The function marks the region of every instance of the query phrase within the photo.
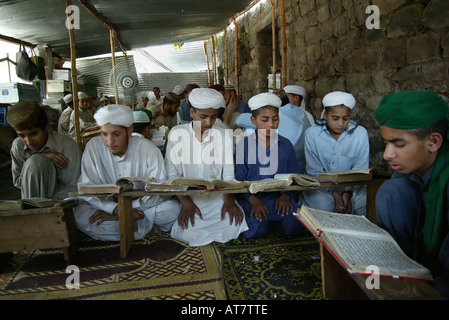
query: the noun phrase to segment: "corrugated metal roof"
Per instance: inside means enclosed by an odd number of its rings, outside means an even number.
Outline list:
[[[72,7],[68,11],[72,28],[79,20],[79,29],[74,29],[75,37],[77,58],[97,55],[111,52],[109,36],[109,28],[116,31],[118,43],[117,50],[121,47],[126,51],[157,45],[179,43],[208,39],[212,35],[218,33],[228,26],[234,16],[246,9],[255,0],[137,0],[78,0],[72,1]],[[0,17],[0,38],[26,42],[32,45],[45,44],[52,48],[53,52],[67,59],[70,58],[70,41],[69,34],[66,24],[66,0],[2,0],[1,4]]]

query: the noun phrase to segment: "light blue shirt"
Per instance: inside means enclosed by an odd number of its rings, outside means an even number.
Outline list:
[[[337,140],[331,136],[325,124],[318,124],[307,129],[305,136],[306,173],[313,177],[317,177],[319,173],[326,172],[365,169],[369,169],[369,142],[367,130],[352,120],[347,130],[343,132]]]
[[[289,103],[279,108],[279,117],[280,121],[277,133],[291,141],[294,148],[296,156],[302,169],[305,168],[306,160],[304,152],[305,144],[305,131],[311,126],[306,113],[300,108]],[[251,123],[251,113],[242,113],[236,120],[237,125],[245,129],[253,129],[249,131],[252,132],[257,128]]]

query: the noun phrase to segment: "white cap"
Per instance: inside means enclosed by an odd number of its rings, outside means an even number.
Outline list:
[[[329,107],[341,105],[343,104],[352,110],[355,106],[356,105],[356,101],[353,95],[349,93],[340,91],[337,91],[329,93],[323,97],[323,103],[324,107]]]
[[[106,106],[99,109],[94,115],[94,117],[98,125],[101,126],[109,123],[115,125],[126,127],[130,127],[134,122],[133,112],[130,107],[122,105],[110,104]]]
[[[83,99],[87,99],[89,97],[83,92],[78,92],[78,98],[79,100]]]
[[[223,95],[215,89],[207,88],[196,88],[191,91],[188,99],[192,106],[198,109],[208,109],[210,108],[214,109],[218,109],[224,105],[225,101]]]
[[[73,102],[73,96],[72,94],[69,94],[65,95],[63,99],[64,101],[67,105]]]
[[[174,89],[173,88],[172,92],[178,95],[181,95],[184,91],[184,90],[181,86],[177,85],[176,85]]]
[[[306,90],[302,87],[297,85],[288,85],[283,88],[284,92],[297,95],[304,97],[303,98],[301,102],[301,108],[305,109]]]
[[[275,94],[273,93],[261,93],[256,95],[249,99],[248,104],[251,111],[256,110],[263,107],[268,106],[279,108],[281,107],[282,103],[281,99]]]
[[[108,101],[109,103],[109,99],[105,96],[104,96],[100,98],[100,102],[104,101]]]
[[[133,113],[134,123],[150,123],[150,119],[148,115],[145,112],[141,111],[134,111]]]

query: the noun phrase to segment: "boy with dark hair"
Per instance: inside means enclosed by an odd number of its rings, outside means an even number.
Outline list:
[[[448,104],[435,93],[428,91],[412,91],[396,93],[386,96],[374,112],[374,116],[380,126],[382,138],[386,145],[384,158],[395,172],[390,180],[386,181],[379,189],[376,198],[376,208],[378,224],[392,235],[406,254],[430,269],[435,277],[434,285],[437,290],[449,298],[449,143],[448,139],[449,111]]]
[[[77,143],[67,135],[50,130],[50,124],[43,108],[33,101],[22,101],[9,108],[7,114],[7,121],[16,132],[18,136],[13,142],[11,149],[13,183],[16,187],[21,189],[21,198],[39,197],[60,200],[67,198],[69,193],[77,191],[77,183],[80,173],[81,154]]]
[[[304,173],[296,158],[292,143],[287,139],[276,133],[279,123],[279,108],[282,102],[280,98],[272,93],[261,93],[251,98],[248,102],[252,112],[251,122],[256,126],[256,132],[246,137],[236,145],[235,178],[240,181],[255,181],[273,177],[278,173]],[[293,212],[297,211],[298,207],[294,198],[295,192],[263,192],[256,194],[237,194],[236,198],[244,210],[246,219],[249,229],[242,234],[246,238],[260,238],[266,236],[273,226],[279,232],[288,236],[294,236],[302,232],[302,224],[294,217]]]

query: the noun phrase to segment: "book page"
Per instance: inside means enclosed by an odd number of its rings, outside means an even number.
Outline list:
[[[319,229],[325,232],[328,231],[361,234],[367,236],[373,236],[390,237],[390,235],[384,230],[372,223],[366,218],[363,216],[359,216],[347,214],[342,214],[323,211],[303,206],[302,206],[299,212],[308,217],[308,219],[313,221],[314,225]]]
[[[380,274],[385,275],[431,279],[431,275],[429,270],[411,259],[404,253],[393,239],[386,239],[366,238],[362,236],[328,232],[322,235],[323,242],[331,248],[340,258],[350,270],[360,273],[367,273],[366,267],[373,265],[379,268]]]

